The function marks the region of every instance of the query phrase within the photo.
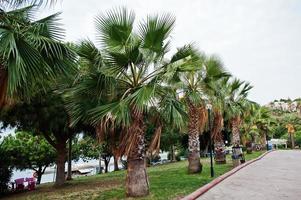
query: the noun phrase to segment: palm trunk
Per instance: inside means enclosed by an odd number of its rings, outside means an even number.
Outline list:
[[[56,177],[55,186],[60,186],[64,184],[65,182],[65,171],[66,147],[65,142],[58,145],[57,146],[57,151],[56,166],[57,164]]]
[[[234,146],[239,145],[240,145],[240,136],[239,123],[240,121],[239,117],[236,117],[231,120],[232,138],[232,143]]]
[[[295,147],[294,135],[293,134],[295,133],[290,133],[291,147],[293,150]]]
[[[215,159],[216,164],[224,164],[226,163],[225,146],[222,133],[223,123],[223,118],[222,114],[219,109],[214,109],[214,117],[212,131],[212,135],[214,143]]]
[[[171,147],[171,151],[170,155],[171,153],[171,159],[170,157],[171,162],[172,162],[176,161],[175,150],[174,149],[174,145],[172,145]]]
[[[67,178],[65,179],[69,180],[72,180],[72,137],[70,137],[69,139],[68,156],[68,165],[67,174]]]
[[[132,111],[132,118],[133,120],[129,130],[133,138],[130,142],[129,140],[128,143],[133,144],[128,153],[127,158],[127,164],[126,187],[126,195],[130,197],[138,197],[145,196],[149,194],[149,183],[147,174],[146,170],[145,155],[145,137],[144,132],[145,126],[143,120],[143,114],[140,112],[136,112]]]
[[[197,173],[202,171],[202,166],[200,160],[200,150],[199,131],[199,114],[198,110],[195,106],[190,103],[189,106],[189,116],[188,139],[189,144],[188,145],[188,151],[189,149],[188,157],[188,161],[189,163],[188,168],[188,172],[191,173]]]
[[[6,70],[5,70],[3,65],[0,62],[0,110],[5,104],[6,99],[7,87],[8,75]]]
[[[214,142],[215,154],[215,160],[216,164],[226,164],[226,156],[224,152],[225,152],[225,145],[223,141],[218,141],[220,142]]]

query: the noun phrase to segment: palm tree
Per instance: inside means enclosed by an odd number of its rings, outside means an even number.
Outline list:
[[[254,122],[258,129],[259,129],[261,138],[262,138],[262,144],[264,145],[268,145],[267,141],[269,132],[270,132],[271,126],[274,122],[275,123],[271,116],[270,110],[265,107],[260,107],[255,114],[255,118]]]
[[[224,115],[226,104],[225,106],[225,101],[227,93],[226,94],[227,89],[226,88],[228,77],[227,77],[213,83],[211,87],[212,89],[212,95],[210,95],[210,100],[212,104],[213,110],[213,124],[211,132],[211,136],[214,142],[215,158],[215,159],[216,164],[225,164],[226,162],[226,156],[224,152],[224,147],[225,147],[223,135],[222,131],[224,127]]]
[[[67,47],[62,43],[62,39],[64,31],[59,25],[58,20],[59,13],[54,14],[39,20],[33,21],[34,17],[33,17],[36,7],[34,5],[9,11],[0,10],[0,88],[0,108],[9,103],[12,99],[16,100],[17,98],[25,100],[29,99],[31,94],[34,93],[34,86],[47,87],[48,80],[53,80],[58,75],[64,74],[67,75],[74,70],[74,66],[75,54]]]
[[[232,80],[234,81],[229,81],[227,88],[228,92],[228,96],[226,100],[226,116],[227,120],[229,120],[232,133],[232,144],[235,145],[240,145],[240,126],[243,118],[244,112],[248,107],[249,106],[249,102],[246,98],[248,94],[248,91],[253,87],[248,83],[246,83],[237,79]]]
[[[249,102],[249,107],[246,112],[245,112],[243,117],[244,119],[244,121],[241,126],[241,131],[242,145],[247,147],[247,151],[251,152],[252,150],[252,143],[255,143],[255,140],[258,134],[256,123],[256,114],[260,108],[260,105],[256,103],[252,102]]]
[[[39,6],[44,5],[53,4],[57,2],[57,0],[0,0],[0,4],[7,7],[7,6],[12,7],[17,7],[23,5],[37,5]]]
[[[169,61],[165,59],[165,55],[168,51],[169,47],[169,37],[174,25],[175,20],[171,15],[153,16],[148,16],[146,20],[138,24],[138,32],[134,30],[134,25],[135,17],[134,13],[123,8],[110,10],[106,13],[101,15],[96,18],[97,35],[102,47],[100,51],[91,41],[84,40],[78,47],[78,53],[80,56],[81,72],[78,77],[75,85],[68,95],[70,99],[68,105],[72,118],[72,125],[82,121],[98,127],[100,132],[104,132],[113,127],[120,127],[121,131],[121,137],[118,151],[120,156],[125,155],[127,159],[126,194],[133,197],[138,196],[146,196],[149,192],[149,184],[145,166],[145,128],[146,130],[145,118],[151,107],[156,106],[162,110],[167,109],[170,114],[170,119],[182,120],[182,114],[179,104],[175,96],[170,95],[174,91],[163,85],[166,75],[173,67],[184,66],[191,59],[187,56]],[[162,106],[162,102],[167,102]]]
[[[189,163],[188,168],[188,173],[197,173],[201,171],[202,167],[200,161],[200,148],[199,135],[203,132],[207,119],[207,115],[206,104],[209,98],[212,89],[211,85],[216,81],[223,77],[228,76],[224,69],[222,64],[218,58],[213,56],[207,57],[191,45],[187,45],[179,49],[177,54],[171,59],[189,55],[192,59],[190,60],[194,62],[184,68],[180,68],[173,74],[174,76],[171,83],[183,94],[183,98],[188,111],[188,151],[189,149],[188,159]]]

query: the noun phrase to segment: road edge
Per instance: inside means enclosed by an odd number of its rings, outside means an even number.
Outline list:
[[[260,156],[256,158],[246,162],[243,164],[236,167],[222,175],[214,179],[210,182],[198,189],[192,193],[181,199],[183,200],[193,200],[199,197],[221,182],[230,176],[231,176],[243,168],[261,159],[265,156],[271,152],[275,151],[276,150],[271,150],[264,153]]]

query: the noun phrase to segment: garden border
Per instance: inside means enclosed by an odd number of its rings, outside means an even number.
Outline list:
[[[193,200],[199,197],[221,182],[230,176],[234,174],[243,168],[261,159],[265,156],[271,152],[275,151],[276,150],[271,150],[266,152],[257,158],[251,160],[246,162],[243,164],[236,167],[222,175],[216,178],[210,182],[198,189],[192,193],[181,199],[183,200]]]

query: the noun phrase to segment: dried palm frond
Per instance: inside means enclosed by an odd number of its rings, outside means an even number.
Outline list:
[[[217,141],[222,141],[222,136],[221,132],[223,128],[223,119],[222,114],[218,109],[214,109],[214,116],[213,125],[211,133],[212,133],[212,138],[215,140],[213,141],[219,142]]]
[[[152,155],[158,155],[160,150],[160,142],[162,130],[162,125],[160,124],[156,129],[154,133],[150,144],[148,149],[148,153],[150,153]]]
[[[203,105],[201,105],[198,110],[199,114],[199,130],[200,134],[202,134],[205,128],[206,124],[208,121],[208,114],[205,106]]]
[[[119,141],[120,141],[119,146],[119,155],[117,156],[123,156],[123,155],[127,156],[131,155],[132,156],[137,156],[132,154],[138,154],[138,152],[139,152],[143,154],[145,153],[140,151],[144,151],[145,143],[144,144],[145,125],[143,119],[143,113],[138,111],[137,109],[132,109],[132,123],[130,126],[126,127],[122,127],[122,130]]]
[[[7,85],[8,77],[7,72],[0,64],[0,108],[1,108],[5,105],[7,98],[7,94],[6,96],[7,90]]]

